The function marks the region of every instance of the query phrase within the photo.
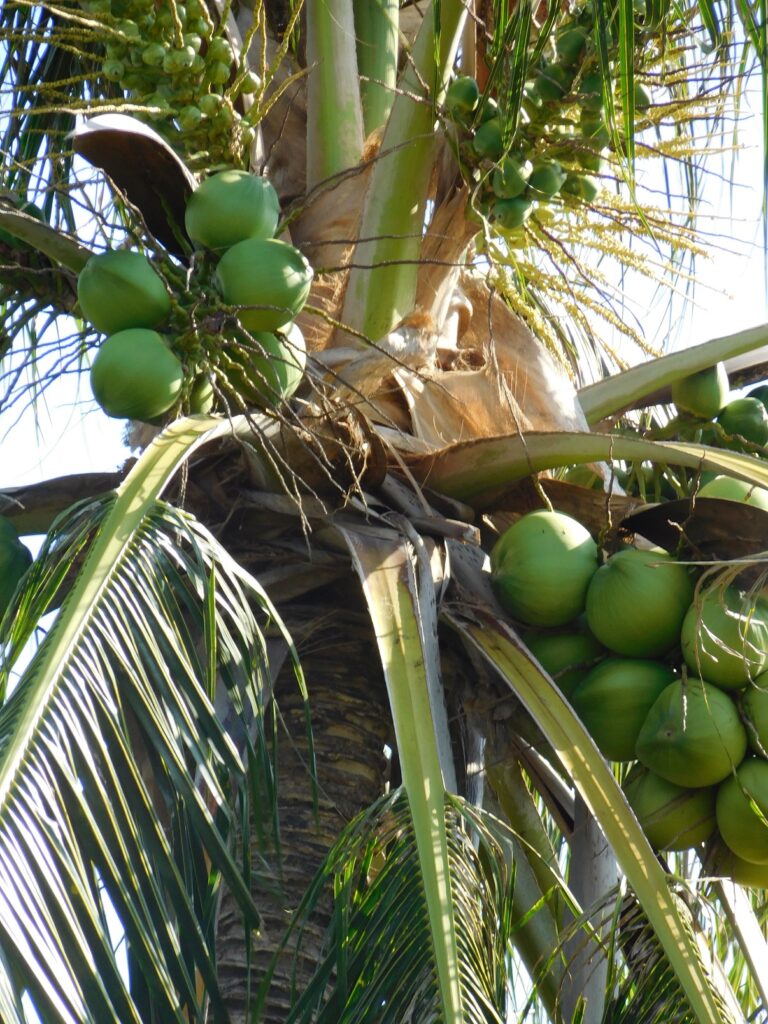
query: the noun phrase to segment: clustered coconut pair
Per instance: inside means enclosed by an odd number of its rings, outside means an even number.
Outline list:
[[[306,366],[306,346],[300,330],[292,321],[306,303],[313,275],[306,258],[290,244],[275,237],[280,212],[278,197],[268,180],[240,171],[222,171],[205,180],[191,196],[186,207],[185,224],[187,235],[198,248],[190,273],[167,263],[163,279],[143,252],[116,249],[91,256],[78,277],[78,298],[81,312],[97,330],[106,334],[91,367],[91,385],[97,401],[109,416],[154,422],[174,409],[199,414],[215,409],[273,408],[296,392]]]
[[[751,450],[752,445],[760,447],[768,445],[768,386],[762,385],[753,389],[744,397],[731,398],[729,377],[723,363],[719,363],[673,382],[671,389],[673,402],[682,417],[692,417],[696,420],[715,420],[725,437],[721,440],[720,431],[711,427],[703,440],[716,445],[723,439],[726,446],[740,450]]]
[[[684,850],[711,839],[719,851],[718,870],[747,885],[768,885],[768,605],[733,586],[696,586],[696,567],[676,560],[664,550],[626,547],[600,563],[599,549],[589,532],[573,518],[554,511],[537,511],[521,517],[499,539],[491,552],[491,579],[500,604],[517,620],[537,630],[524,633],[526,645],[557,682],[606,758],[618,762],[636,762],[624,783],[627,798],[652,844],[660,849]]]

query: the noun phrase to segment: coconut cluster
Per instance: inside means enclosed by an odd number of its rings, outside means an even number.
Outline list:
[[[672,384],[672,398],[679,415],[685,420],[692,419],[701,431],[701,439],[706,443],[739,451],[750,451],[760,454],[768,443],[768,386],[764,385],[753,389],[744,397],[730,398],[730,383],[724,365],[720,362],[716,366],[707,368],[678,380]],[[714,421],[716,427],[703,421]]]
[[[459,158],[464,176],[475,192],[474,206],[509,242],[524,244],[523,224],[539,204],[548,204],[561,193],[576,201],[593,202],[599,193],[599,175],[612,142],[604,111],[604,84],[598,68],[593,36],[593,13],[590,3],[573,8],[531,69],[531,76],[525,84],[518,126],[512,138],[506,138],[496,99],[489,95],[482,97],[476,80],[469,76],[455,77],[448,87],[444,103],[446,114],[455,126]],[[633,101],[641,122],[652,102],[646,86],[637,82]]]
[[[206,413],[218,409],[274,408],[294,394],[302,379],[306,364],[306,346],[301,332],[293,320],[307,300],[313,273],[305,257],[295,247],[275,237],[280,212],[278,198],[269,181],[242,171],[227,170],[207,178],[188,200],[185,218],[186,233],[199,250],[192,264],[198,278],[191,292],[172,273],[163,278],[142,251],[113,250],[91,256],[78,278],[78,297],[81,313],[105,337],[91,367],[91,384],[95,399],[109,416],[154,422],[175,411]]]
[[[681,378],[671,384],[671,393],[677,415],[657,436],[668,438],[672,436],[719,448],[765,457],[768,453],[768,385],[763,384],[753,388],[743,398],[731,395],[730,382],[724,364],[719,363]],[[640,496],[644,500],[672,500],[692,495],[740,501],[768,510],[768,491],[745,482],[706,471],[689,475],[647,462],[619,462],[614,465],[614,478],[628,494]],[[586,466],[578,465],[567,469],[562,476],[567,482],[599,490],[604,488],[603,476]]]
[[[207,162],[239,161],[253,139],[254,129],[234,103],[240,96],[254,92],[259,84],[251,72],[237,73],[232,46],[212,19],[205,0],[188,0],[172,4],[157,4],[149,0],[81,0],[80,6],[90,16],[97,19],[109,29],[109,40],[104,47],[101,69],[103,75],[148,108],[150,117],[158,131],[173,145],[191,155],[204,156]]]
[[[569,516],[553,511],[536,511],[521,517],[500,536],[491,553],[491,581],[501,605],[526,628],[523,635],[532,654],[559,685],[605,758],[614,762],[635,763],[625,781],[625,794],[651,844],[662,850],[683,850],[708,842],[716,852],[717,870],[745,884],[768,886],[768,603],[733,586],[705,586],[693,565],[678,561],[662,549],[623,548],[601,562],[599,548],[585,527]]]

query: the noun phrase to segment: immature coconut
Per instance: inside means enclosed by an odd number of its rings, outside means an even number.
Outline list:
[[[720,363],[674,381],[671,386],[672,400],[679,411],[684,411],[704,419],[710,419],[716,416],[726,403],[729,392],[729,380],[724,364]]]
[[[721,410],[717,418],[726,434],[742,437],[748,442],[758,445],[765,445],[768,441],[768,410],[759,399],[746,397],[732,400]]]
[[[226,249],[248,238],[271,239],[276,232],[280,211],[278,195],[268,179],[240,170],[223,170],[204,180],[188,199],[185,214],[185,225],[188,236],[195,242],[212,250]]]
[[[755,864],[768,864],[768,760],[751,756],[740,765],[734,776],[725,780],[718,789],[716,805],[717,824],[722,838],[726,844],[738,857]]]
[[[745,887],[756,888],[768,888],[768,863],[762,864],[755,864],[738,857],[722,840],[718,840],[710,850],[710,855],[712,864],[711,873],[718,877],[726,877]]]
[[[157,332],[145,329],[132,329],[119,332],[106,339],[99,349],[91,368],[91,384],[95,400],[109,416],[147,421],[153,420],[169,409],[177,400],[181,391],[184,377],[182,364]]]
[[[107,334],[113,334],[131,328],[152,328],[160,324],[171,311],[171,300],[163,282],[143,253],[125,250],[113,250],[91,256],[78,276],[77,288],[79,305],[83,315],[97,330]]]
[[[245,307],[237,313],[241,323],[249,332],[274,331],[291,321],[302,308],[308,296],[313,276],[312,268],[301,252],[282,240],[249,238],[234,245],[225,252],[216,268],[216,275],[224,300],[233,305]]]
[[[670,683],[653,704],[640,730],[636,745],[636,756],[641,763],[665,779],[678,785],[693,788],[715,785],[727,777],[743,760],[747,747],[747,735],[734,702],[725,692],[694,677]]]
[[[246,404],[264,408],[273,408],[293,395],[301,382],[306,365],[306,344],[302,333],[294,322],[276,334],[267,332],[257,332],[248,337],[244,336],[238,339],[238,345],[232,356],[236,366],[227,373],[227,384]]]
[[[634,760],[637,737],[651,707],[662,692],[676,677],[671,668],[658,662],[642,659],[607,658],[590,671],[574,690],[571,703],[601,752],[607,759],[619,762]]]
[[[709,497],[727,500],[740,501],[758,508],[768,511],[768,489],[759,487],[746,481],[723,475],[717,475],[699,488],[696,497]]]
[[[666,552],[659,549],[646,550],[626,548],[611,556],[596,573],[590,584],[586,600],[587,621],[592,632],[608,649],[629,657],[651,658],[665,653],[678,642],[682,623],[693,597],[694,583],[689,567],[677,562]]]
[[[745,686],[768,667],[768,619],[764,605],[757,603],[734,587],[716,587],[703,592],[687,611],[681,630],[681,645],[684,658],[689,667],[708,681],[726,689],[738,689]]]
[[[657,849],[679,851],[697,846],[708,839],[716,828],[715,810],[716,790],[715,786],[692,789],[679,786],[666,780],[646,769],[640,769],[631,773],[624,787],[626,797],[650,843]]]
[[[558,685],[563,694],[569,699],[578,685],[589,673],[597,661],[605,652],[604,648],[588,630],[579,631],[528,633],[524,638],[527,646],[542,666]]]
[[[539,510],[525,515],[509,527],[499,539],[491,552],[492,585],[501,605],[515,617],[531,625],[544,626],[559,626],[571,621],[583,611],[587,587],[598,566],[598,549],[589,532],[573,518],[555,511]]]

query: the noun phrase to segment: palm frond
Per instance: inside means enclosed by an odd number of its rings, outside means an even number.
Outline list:
[[[215,972],[215,920],[221,884],[231,889],[249,929],[257,926],[260,915],[229,844],[235,827],[251,812],[264,822],[274,821],[273,807],[262,804],[272,766],[263,741],[268,674],[265,633],[282,627],[259,584],[236,565],[196,521],[151,497],[182,452],[169,452],[167,442],[146,455],[147,469],[123,486],[122,493],[78,505],[59,521],[30,571],[22,596],[3,622],[6,677],[25,652],[34,630],[46,635],[0,713],[0,835],[3,897],[2,944],[8,973],[0,986],[2,1020],[22,1022],[12,993],[24,990],[45,1021],[138,1021],[157,1014],[168,1020],[227,1020]],[[88,546],[89,554],[51,629],[46,633],[39,619],[68,583],[67,573]],[[112,935],[118,921],[128,948],[128,978]]]
[[[303,905],[296,928],[325,891],[333,891],[334,914],[315,977],[298,997],[286,1023],[350,1024],[362,1020],[393,1024],[408,1020],[442,1019],[433,944],[431,938],[417,844],[408,800],[399,789],[363,813],[339,838]],[[508,999],[506,958],[513,929],[514,870],[507,856],[511,836],[500,823],[451,796],[446,805],[451,889],[455,895],[459,974],[465,1022],[503,1022]]]

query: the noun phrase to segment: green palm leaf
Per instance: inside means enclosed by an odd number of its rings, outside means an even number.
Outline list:
[[[0,865],[3,907],[0,935],[8,972],[0,985],[0,1017],[7,1022],[22,1021],[13,992],[27,991],[44,1020],[145,1021],[156,1014],[167,1020],[227,1020],[215,973],[214,926],[221,882],[233,891],[249,928],[258,925],[258,910],[229,846],[234,826],[250,811],[270,822],[273,808],[258,806],[263,789],[249,780],[268,776],[271,766],[260,741],[265,728],[266,628],[280,628],[277,616],[256,582],[233,562],[206,531],[190,517],[157,501],[156,496],[180,460],[205,437],[227,428],[202,420],[175,426],[143,456],[116,495],[79,505],[60,521],[31,571],[16,617],[5,616],[8,674],[43,612],[56,597],[67,570],[90,540],[87,558],[54,623],[0,713]],[[129,978],[120,967],[112,936],[116,915],[128,941]]]

